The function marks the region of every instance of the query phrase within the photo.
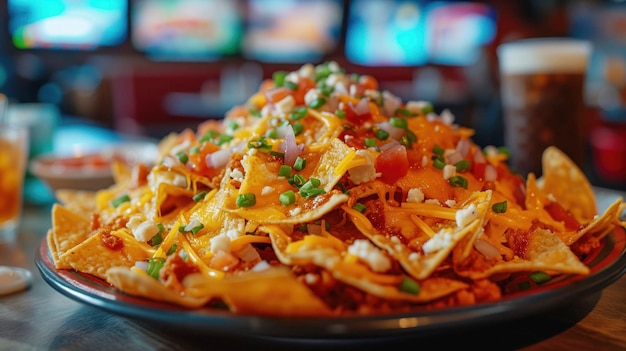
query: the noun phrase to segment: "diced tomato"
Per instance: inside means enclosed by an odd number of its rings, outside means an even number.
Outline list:
[[[409,167],[409,160],[408,160],[406,147],[402,145],[397,145],[381,153],[376,159],[375,166],[376,171],[381,173],[381,180],[387,183],[393,183],[407,174]]]
[[[367,108],[363,108],[359,104],[361,103],[354,104],[353,102],[349,102],[344,109],[345,115],[345,119],[353,123],[357,126],[361,126],[365,122],[371,120],[372,116],[371,112],[369,108],[369,103],[367,104]]]
[[[477,179],[484,179],[486,164],[485,162],[473,162],[472,165],[472,172]]]
[[[298,83],[298,88],[296,91],[292,91],[291,94],[293,96],[296,105],[304,105],[305,101],[304,97],[309,90],[315,88],[316,86],[315,82],[311,78],[305,77],[301,77]]]
[[[187,167],[197,173],[203,175],[208,176],[212,176],[215,170],[209,168],[206,164],[205,160],[207,155],[212,153],[220,149],[220,147],[210,142],[204,142],[201,146],[199,152],[189,154],[188,157]]]
[[[276,103],[280,101],[287,96],[290,95],[290,91],[288,88],[282,87],[278,87],[280,88],[274,88],[270,89],[265,92],[266,98],[269,103]]]
[[[580,228],[581,224],[574,218],[572,214],[563,208],[558,202],[552,202],[544,206],[545,210],[550,214],[552,218],[558,221],[562,221],[567,229],[573,230],[577,230]]]
[[[359,82],[363,87],[364,89],[369,90],[378,90],[378,82],[373,76],[367,75],[362,75],[359,80]]]
[[[413,168],[420,167],[422,163],[422,155],[419,151],[412,149],[407,149],[407,157],[409,164],[409,166]]]

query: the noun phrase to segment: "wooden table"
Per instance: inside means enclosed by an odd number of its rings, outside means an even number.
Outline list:
[[[196,349],[219,350],[279,350],[340,349],[377,350],[385,348],[399,350],[449,349],[458,343],[490,350],[626,350],[626,274],[599,293],[594,293],[574,303],[519,319],[485,325],[464,327],[443,334],[377,338],[318,340],[292,340],[252,337],[243,337],[192,332],[123,317],[75,301],[57,292],[42,279],[34,264],[35,253],[50,226],[50,206],[26,206],[18,241],[13,244],[0,244],[0,265],[20,266],[29,269],[33,274],[34,281],[29,290],[6,296],[0,296],[0,350],[192,350]],[[626,193],[597,188],[600,209],[618,196],[626,199]]]

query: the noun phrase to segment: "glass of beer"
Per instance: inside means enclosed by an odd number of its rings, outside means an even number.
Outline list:
[[[584,170],[585,152],[587,141],[584,87],[588,63],[592,48],[588,41],[566,38],[535,38],[501,44],[497,50],[500,74],[500,88],[503,108],[504,142],[510,151],[511,157],[509,161],[512,169],[525,176],[532,171],[538,178],[542,175],[541,155],[548,146],[555,146],[567,154],[580,168]]]
[[[28,131],[25,127],[3,124],[0,123],[0,242],[12,242],[15,238],[22,211],[23,184],[25,176],[26,165],[28,161],[29,146],[28,135]]]

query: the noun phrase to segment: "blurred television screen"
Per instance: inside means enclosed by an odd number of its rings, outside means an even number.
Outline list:
[[[399,0],[356,0],[351,2],[346,35],[345,55],[351,62],[367,66],[418,66],[431,63],[444,65],[463,66],[470,65],[477,61],[483,47],[494,40],[496,32],[495,12],[489,5],[476,2],[455,1]]]
[[[426,12],[426,45],[430,62],[436,64],[459,66],[466,66],[474,64],[480,57],[482,49],[493,41],[497,31],[495,10],[487,4],[475,2],[451,2],[437,1],[428,5]]]
[[[127,2],[123,0],[8,0],[8,28],[14,47],[21,49],[93,50],[102,47],[108,47],[122,44],[126,39],[128,31],[127,24]]]
[[[145,53],[149,58],[160,61],[195,61],[216,60],[225,56],[238,54],[243,30],[241,11],[237,1],[207,0],[141,0],[132,2],[131,13],[131,39],[133,47],[139,51]]]
[[[428,54],[425,47],[425,18],[423,12],[423,5],[421,1],[361,0],[353,0],[350,5],[346,35],[345,52],[347,59],[354,63],[366,66],[413,66],[426,64],[428,60]]]
[[[280,62],[293,63],[318,61],[325,55],[330,53],[335,49],[341,34],[343,11],[343,5],[341,0],[252,0],[248,2],[247,27],[243,43],[243,53],[246,58],[259,60],[265,62]]]

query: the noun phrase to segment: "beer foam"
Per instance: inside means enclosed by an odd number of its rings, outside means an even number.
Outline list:
[[[527,39],[503,44],[498,47],[499,68],[502,73],[522,73],[545,72],[569,72],[573,73],[586,71],[589,58],[591,51],[591,43],[584,41],[571,39]]]

